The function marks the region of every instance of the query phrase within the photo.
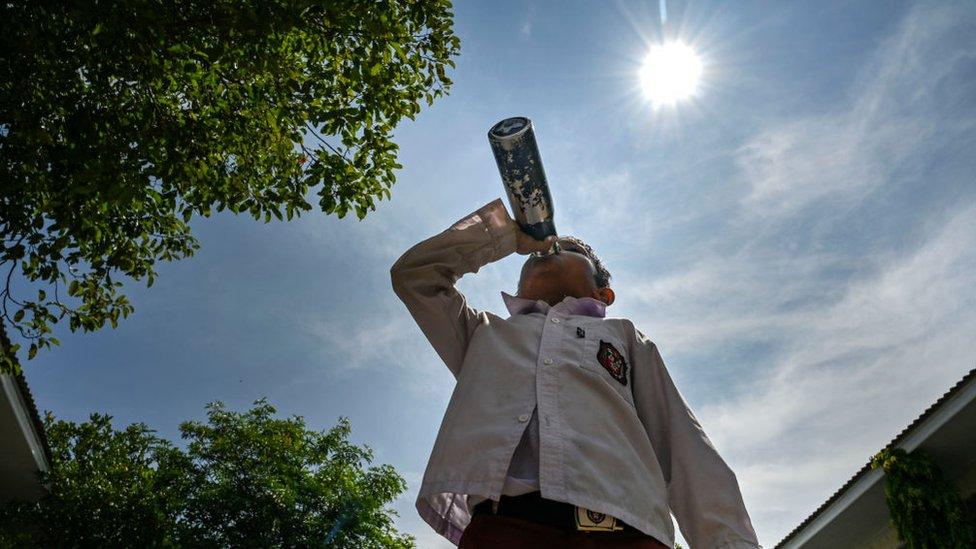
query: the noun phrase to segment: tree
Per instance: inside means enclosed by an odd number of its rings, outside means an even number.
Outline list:
[[[351,431],[347,417],[327,432],[310,431],[301,417],[275,418],[275,408],[261,399],[247,413],[228,412],[220,402],[208,404],[207,423],[188,421],[179,426],[187,447],[183,450],[160,438],[143,424],[134,424],[123,430],[113,430],[109,416],[94,414],[81,425],[45,416],[53,455],[51,471],[42,477],[51,486],[50,496],[36,503],[16,503],[0,506],[0,546],[145,546],[364,547],[413,548],[413,537],[395,532],[391,516],[397,513],[384,507],[405,489],[405,482],[390,465],[362,467],[372,461],[372,449],[351,444],[347,439]]]
[[[78,546],[83,547],[172,545],[173,527],[187,490],[182,454],[166,441],[157,437],[144,424],[133,424],[123,430],[113,430],[109,415],[91,414],[89,421],[81,424],[56,420],[49,412],[45,418],[45,427],[52,453],[51,470],[41,478],[49,487],[50,495],[37,504],[13,503],[0,507],[0,546]]]
[[[218,403],[208,405],[208,424],[188,422],[181,425],[182,436],[190,441],[188,453],[192,461],[191,483],[194,487],[187,502],[183,535],[218,546],[319,546],[326,544],[336,547],[412,547],[412,538],[394,532],[390,513],[382,508],[406,488],[405,482],[389,464],[362,470],[360,463],[372,461],[372,450],[368,447],[360,448],[347,442],[351,429],[347,418],[341,418],[339,424],[327,433],[309,432],[299,417],[285,420],[272,418],[275,408],[259,400],[246,415],[227,411]]]
[[[135,310],[120,289],[125,278],[154,283],[156,262],[185,259],[200,248],[188,225],[194,215],[208,217],[215,211],[248,212],[256,219],[289,219],[313,208],[305,199],[315,187],[321,211],[341,217],[354,210],[360,220],[375,208],[374,199],[389,198],[398,165],[392,132],[403,117],[414,118],[423,99],[429,106],[453,84],[444,72],[459,52],[450,0],[138,0],[74,1],[14,0],[0,4],[0,265],[2,318],[30,342],[28,358],[57,342],[50,327],[67,315],[71,330],[95,331]],[[14,296],[11,281],[15,270],[37,297]],[[5,369],[16,369],[17,344],[0,364]]]

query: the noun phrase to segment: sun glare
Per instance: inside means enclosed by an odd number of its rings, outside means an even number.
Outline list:
[[[665,105],[672,105],[681,100],[689,97],[696,91],[702,72],[702,64],[695,52],[688,46],[680,42],[671,42],[653,46],[650,50],[641,69],[641,84],[645,94],[655,107]]]

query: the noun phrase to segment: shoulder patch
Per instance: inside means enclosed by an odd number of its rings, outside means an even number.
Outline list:
[[[599,349],[597,354],[597,358],[601,365],[610,373],[612,377],[625,386],[627,385],[627,364],[624,356],[612,344],[601,339]]]

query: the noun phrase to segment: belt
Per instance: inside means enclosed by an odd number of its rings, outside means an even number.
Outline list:
[[[577,506],[568,503],[542,498],[539,490],[518,496],[501,495],[496,512],[492,511],[492,500],[487,499],[477,504],[473,509],[472,516],[484,513],[512,517],[536,523],[548,525],[567,531],[576,531],[580,530],[577,526]],[[616,518],[616,524],[623,530],[594,532],[586,531],[586,533],[607,534],[617,534],[624,533],[648,535]],[[595,522],[600,522],[602,515],[591,512],[590,516],[595,518]]]

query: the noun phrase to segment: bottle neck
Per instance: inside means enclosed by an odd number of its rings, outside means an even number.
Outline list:
[[[543,240],[547,237],[557,235],[553,220],[554,219],[550,219],[536,223],[522,226],[522,230],[537,240]]]

